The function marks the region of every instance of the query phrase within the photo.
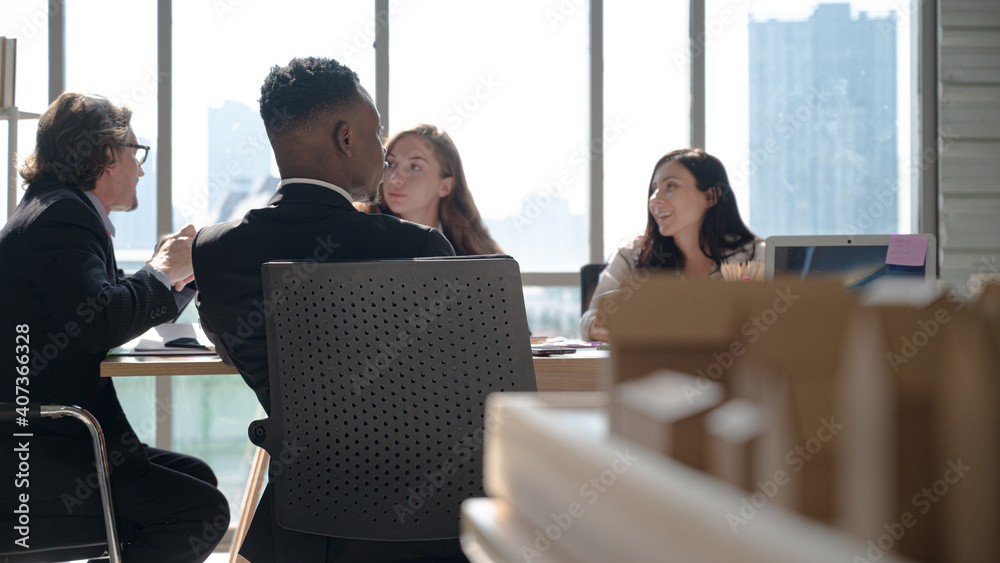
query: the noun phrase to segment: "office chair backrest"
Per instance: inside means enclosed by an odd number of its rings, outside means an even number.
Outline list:
[[[587,264],[581,267],[580,271],[581,287],[581,315],[587,311],[598,282],[601,271],[605,268],[606,264],[600,263],[598,264]]]
[[[275,520],[283,527],[326,536],[387,540],[440,539],[458,537],[459,503],[466,498],[483,495],[481,483],[485,396],[495,391],[532,391],[536,389],[519,270],[513,258],[496,256],[384,261],[314,263],[304,262],[267,263],[262,268],[268,304],[267,329],[272,416],[250,426],[251,439],[271,453],[271,475],[275,493]],[[502,423],[485,417],[486,426]]]

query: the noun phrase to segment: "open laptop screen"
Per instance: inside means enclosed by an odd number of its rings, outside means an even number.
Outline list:
[[[933,235],[928,235],[926,256],[922,265],[911,266],[886,263],[890,239],[889,235],[831,235],[827,236],[777,236],[767,238],[766,267],[766,277],[771,280],[776,276],[793,276],[803,279],[819,276],[835,277],[841,280],[847,288],[862,289],[878,279],[891,276],[922,279],[933,285],[936,275],[936,241]]]

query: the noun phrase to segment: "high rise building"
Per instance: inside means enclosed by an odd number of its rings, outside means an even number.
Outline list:
[[[257,188],[263,178],[270,177],[271,150],[261,118],[254,109],[233,100],[226,100],[221,107],[211,107],[208,111],[208,217],[213,221],[224,221],[232,217],[221,215],[222,207],[231,207],[233,200],[249,194]]]
[[[852,16],[850,4],[821,4],[806,21],[751,21],[749,29],[749,143],[752,174],[750,178],[750,210],[755,231],[762,236],[826,234],[889,233],[898,232],[898,162],[896,31],[894,15],[873,18],[862,12]]]

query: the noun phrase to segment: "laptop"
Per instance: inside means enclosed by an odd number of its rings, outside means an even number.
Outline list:
[[[828,235],[806,236],[774,236],[766,238],[765,279],[790,275],[802,279],[824,276],[840,278],[848,289],[863,290],[877,280],[888,277],[925,281],[928,287],[934,288],[937,275],[937,249],[935,236],[927,234],[914,235]]]

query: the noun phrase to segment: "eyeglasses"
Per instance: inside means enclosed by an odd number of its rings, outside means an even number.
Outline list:
[[[136,148],[137,150],[135,156],[136,161],[140,166],[144,164],[151,148],[150,146],[134,144],[132,143],[124,143],[121,145],[125,147]],[[143,151],[140,154],[139,150]]]

